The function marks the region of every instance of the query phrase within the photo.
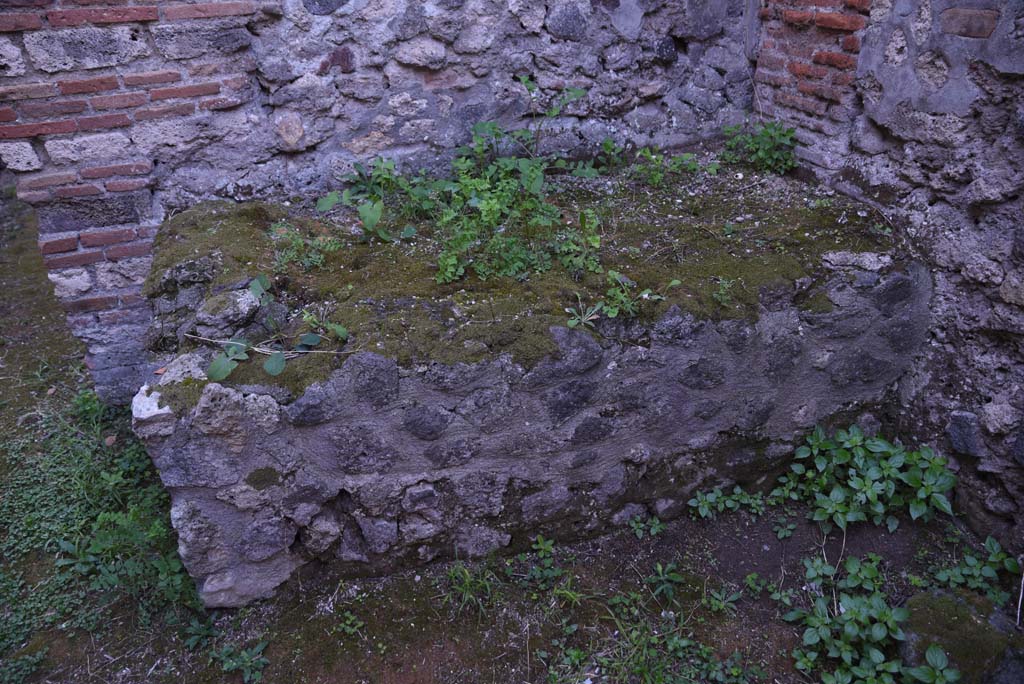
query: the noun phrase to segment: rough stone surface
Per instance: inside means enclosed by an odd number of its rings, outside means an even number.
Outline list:
[[[99,28],[95,27],[66,29],[58,31],[44,31],[27,33],[24,38],[25,48],[34,66],[42,71],[50,73],[115,66],[131,62],[150,53],[144,33],[137,27]]]
[[[5,142],[0,144],[0,163],[13,171],[31,171],[43,168],[42,162],[30,143],[26,142]]]
[[[158,385],[140,390],[133,405],[134,423],[170,493],[183,558],[208,606],[236,606],[266,595],[313,557],[327,558],[351,575],[385,572],[436,558],[478,557],[521,542],[540,532],[566,538],[595,533],[640,515],[678,516],[693,489],[720,484],[761,482],[780,466],[793,443],[823,418],[882,401],[925,340],[931,284],[926,269],[914,262],[882,268],[873,287],[851,286],[853,266],[835,271],[826,286],[836,309],[818,314],[779,304],[755,321],[703,321],[674,308],[636,338],[650,340],[642,346],[556,326],[550,330],[559,352],[526,369],[503,356],[473,364],[400,367],[394,360],[366,351],[353,354],[323,382],[312,384],[293,401],[270,388],[199,382],[197,402],[169,410],[159,398],[181,383],[194,383],[210,352],[191,352],[172,363]],[[226,337],[248,324],[247,289],[217,294],[199,306],[204,321]],[[202,265],[190,262],[174,269],[165,291],[204,277]],[[822,363],[814,350],[831,352]]]

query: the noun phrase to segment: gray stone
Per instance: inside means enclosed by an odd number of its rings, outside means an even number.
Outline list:
[[[38,31],[25,33],[23,38],[26,51],[36,68],[49,73],[116,66],[129,63],[150,53],[142,27],[127,27],[119,26],[110,28],[73,28],[56,31]]]
[[[508,545],[511,540],[511,534],[483,526],[475,525],[461,528],[457,534],[455,544],[457,557],[469,559],[481,558]]]
[[[443,43],[428,37],[424,36],[402,43],[395,54],[395,58],[399,63],[414,66],[435,70],[440,69],[446,64],[446,49]]]
[[[90,272],[82,268],[74,268],[48,272],[47,276],[54,285],[54,292],[58,299],[71,299],[81,296],[93,288],[93,282]]]
[[[553,36],[562,40],[581,41],[586,36],[588,23],[587,17],[581,10],[580,6],[574,2],[562,2],[549,11],[546,21],[547,30]]]
[[[43,165],[30,142],[6,142],[0,143],[0,164],[14,171],[30,171],[42,169]]]
[[[382,554],[388,551],[398,540],[398,524],[394,520],[364,517],[357,517],[357,523],[371,553]]]
[[[246,289],[219,294],[206,300],[196,315],[196,329],[198,334],[206,337],[217,338],[232,337],[237,330],[251,322],[260,307],[259,300],[247,289]]]
[[[0,77],[13,77],[22,76],[25,72],[25,63],[20,49],[8,38],[4,37],[0,37]]]
[[[39,229],[42,234],[66,232],[116,225],[137,224],[141,223],[148,217],[151,210],[150,192],[146,191],[131,193],[121,193],[93,199],[79,199],[41,206],[38,210]]]
[[[188,23],[158,24],[151,28],[152,37],[158,51],[167,59],[189,59],[210,54],[225,55],[235,53],[246,48],[251,44],[252,36],[246,29],[231,22],[192,22]]]
[[[131,145],[129,138],[125,135],[120,133],[106,133],[65,139],[49,140],[44,145],[51,161],[55,164],[62,165],[84,162],[112,161],[128,155]]]
[[[960,410],[950,412],[950,417],[945,429],[945,433],[953,451],[959,454],[979,458],[985,454],[985,445],[978,416],[974,413]]]

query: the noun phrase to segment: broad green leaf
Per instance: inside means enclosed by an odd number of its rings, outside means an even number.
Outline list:
[[[215,382],[218,382],[227,378],[230,374],[238,365],[236,361],[228,358],[225,354],[221,353],[216,356],[211,363],[206,372],[208,379]]]
[[[304,334],[300,338],[300,344],[305,345],[310,347],[314,347],[321,343],[322,339],[320,335],[316,333],[309,332]]]
[[[948,659],[942,648],[935,644],[931,644],[928,648],[925,656],[927,661],[934,669],[939,670],[945,669],[948,664]]]
[[[336,191],[332,191],[317,201],[316,206],[317,211],[322,213],[327,212],[334,208],[342,199],[341,195]]]
[[[276,376],[281,374],[285,368],[286,362],[284,354],[280,351],[276,351],[267,358],[263,365],[264,370],[271,376]]]

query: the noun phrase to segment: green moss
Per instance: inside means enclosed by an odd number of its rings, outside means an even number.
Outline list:
[[[800,309],[814,313],[830,313],[835,307],[824,291],[819,290],[798,304]]]
[[[429,224],[420,224],[415,241],[394,243],[364,242],[344,228],[311,217],[287,216],[286,210],[265,204],[204,203],[171,219],[159,232],[153,273],[147,292],[165,269],[188,258],[212,254],[219,264],[215,284],[235,283],[258,274],[272,274],[275,257],[270,225],[283,218],[306,236],[332,235],[343,243],[340,249],[324,254],[324,267],[305,270],[294,263],[274,274],[274,295],[296,314],[306,307],[348,328],[352,336],[340,355],[314,354],[289,361],[283,374],[273,379],[263,372],[259,357],[239,365],[230,378],[232,384],[269,383],[283,386],[297,396],[311,383],[326,379],[352,351],[366,350],[390,356],[405,366],[432,361],[447,363],[472,362],[507,354],[526,368],[557,351],[548,329],[567,324],[566,307],[577,307],[577,293],[587,306],[602,300],[608,287],[604,274],[588,273],[577,279],[558,265],[524,279],[498,278],[483,281],[471,274],[457,283],[437,284],[435,260],[441,246]],[[875,249],[868,217],[858,217],[859,205],[838,197],[827,207],[809,208],[802,197],[807,187],[780,180],[782,188],[764,192],[738,191],[724,174],[697,196],[689,196],[674,187],[638,198],[634,185],[609,181],[567,185],[552,198],[570,217],[589,207],[601,216],[601,261],[604,268],[618,270],[637,283],[637,290],[661,291],[672,279],[681,285],[665,292],[665,301],[643,303],[641,319],[656,320],[672,305],[707,319],[757,318],[762,290],[792,291],[795,279],[810,278],[812,287],[827,275],[819,264],[824,251]],[[829,311],[832,305],[818,289],[800,305],[811,312]],[[283,325],[286,340],[308,330],[297,315]],[[216,295],[205,308],[217,305]]]
[[[952,665],[961,671],[963,684],[980,684],[985,673],[994,667],[1006,648],[1011,645],[1011,636],[998,630],[988,622],[994,609],[991,603],[982,597],[964,592],[956,595],[945,593],[921,593],[911,598],[907,604],[910,615],[904,630],[917,637],[914,643],[914,651],[917,658],[922,658],[924,652],[931,643],[936,643],[946,651]],[[1013,645],[1020,648],[1024,639],[1012,636]]]
[[[175,415],[181,416],[190,411],[197,405],[203,390],[208,383],[204,380],[200,380],[192,378],[187,378],[179,382],[157,387],[153,390],[160,393],[160,404],[171,408]]]
[[[155,294],[160,278],[168,268],[192,258],[215,255],[218,263],[216,283],[227,283],[262,272],[269,272],[272,262],[263,262],[269,242],[267,232],[271,223],[286,215],[283,208],[259,202],[239,204],[227,201],[207,201],[176,215],[162,225],[155,239],[153,265],[142,291],[147,297]]]
[[[245,482],[258,491],[264,490],[270,487],[278,485],[281,480],[280,473],[272,468],[267,467],[254,470],[246,476]]]

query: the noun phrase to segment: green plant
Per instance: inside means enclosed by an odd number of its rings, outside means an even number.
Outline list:
[[[899,624],[908,618],[908,610],[891,605],[881,589],[878,556],[870,556],[865,559],[848,558],[841,572],[823,558],[804,559],[805,575],[809,605],[795,608],[784,616],[787,621],[799,623],[803,628],[801,648],[794,650],[793,655],[797,669],[808,675],[818,671],[822,682],[829,684],[896,684],[895,676],[901,672],[901,662],[891,656],[896,643],[905,639]]]
[[[742,596],[742,591],[731,591],[725,587],[706,591],[702,599],[701,603],[713,613],[727,613],[731,615],[735,614],[737,610],[736,604]]]
[[[791,537],[796,528],[796,524],[788,522],[787,518],[780,518],[772,528],[778,539],[783,540]]]
[[[586,209],[579,214],[579,229],[567,229],[561,232],[556,238],[553,251],[561,265],[576,278],[585,272],[602,273],[599,251],[601,244],[601,239],[597,232],[599,220],[594,210]]]
[[[733,304],[732,289],[736,285],[737,279],[731,279],[724,277],[718,277],[714,279],[717,283],[716,290],[711,294],[714,300],[724,307],[729,307]]]
[[[866,438],[856,425],[846,430],[839,430],[832,439],[819,426],[807,439],[807,444],[798,448],[789,474],[779,478],[779,485],[772,493],[772,500],[804,501],[812,505],[811,517],[827,527],[832,523],[844,531],[850,522],[870,520],[876,525],[886,524],[891,532],[900,524],[895,514],[906,509],[913,519],[929,519],[935,511],[953,514],[946,493],[953,488],[956,480],[945,459],[927,447],[908,452],[899,442],[894,444],[878,437]]]
[[[526,574],[518,577],[523,583],[539,590],[547,590],[552,588],[556,582],[565,575],[565,571],[557,565],[554,556],[554,541],[538,535],[531,546],[537,561],[529,565]],[[524,563],[529,561],[529,557],[525,554],[520,554],[518,560]],[[510,577],[516,577],[510,567],[508,571]]]
[[[643,303],[647,302],[664,301],[667,290],[676,287],[681,284],[679,280],[674,279],[658,293],[648,289],[637,291],[637,284],[622,273],[614,270],[608,270],[607,277],[608,289],[602,303],[603,312],[609,318],[616,318],[621,314],[626,318],[633,318],[637,316]]]
[[[699,518],[715,518],[717,513],[746,509],[754,516],[764,514],[766,503],[761,493],[749,494],[739,486],[735,486],[730,494],[726,494],[719,488],[704,492],[698,492],[688,501],[688,505]]]
[[[342,244],[339,239],[333,236],[325,236],[307,237],[287,221],[277,221],[271,227],[271,238],[275,244],[275,251],[274,270],[278,272],[285,272],[291,264],[296,264],[306,271],[323,267],[325,262],[325,254],[334,252],[340,249]]]
[[[183,628],[182,633],[185,645],[188,650],[192,651],[205,646],[209,642],[219,637],[219,632],[216,628],[212,619],[201,621],[194,615],[190,620],[189,624]]]
[[[796,144],[794,128],[786,128],[781,122],[770,122],[753,128],[750,132],[743,133],[743,126],[727,126],[723,131],[726,137],[724,159],[734,162],[742,159],[760,171],[783,174],[797,166],[794,151]]]
[[[934,573],[934,578],[937,583],[956,589],[963,587],[984,593],[994,603],[1000,606],[1004,605],[1010,596],[999,587],[999,574],[1003,571],[1015,576],[1021,574],[1021,568],[1017,560],[1005,552],[997,541],[989,535],[984,544],[984,550],[988,552],[988,558],[981,554],[966,553],[957,565],[941,569]]]
[[[645,583],[651,586],[654,598],[663,597],[670,603],[675,602],[675,591],[677,586],[685,583],[685,579],[678,571],[678,566],[674,563],[670,563],[664,566],[660,563],[657,563],[654,569],[654,574],[644,579]]]
[[[663,185],[666,175],[665,156],[653,148],[643,147],[637,151],[634,163],[630,170],[632,176],[639,179],[647,185],[654,188],[659,188]]]
[[[130,435],[129,418],[123,410],[105,406],[93,391],[81,391],[70,401],[40,402],[32,424],[19,428],[20,436],[5,434],[0,445],[0,522],[0,682],[23,682],[46,656],[46,648],[19,654],[24,645],[50,631],[72,634],[77,630],[97,630],[117,611],[118,620],[147,630],[174,629],[201,609],[193,584],[178,559],[176,537],[169,523],[169,499],[143,446]]]
[[[248,649],[239,649],[236,645],[228,644],[211,654],[211,660],[219,663],[224,673],[241,672],[244,683],[249,684],[262,681],[263,670],[270,661],[262,655],[269,642],[263,641]]]
[[[913,668],[905,669],[904,673],[917,681],[927,684],[948,684],[960,681],[961,677],[959,670],[948,667],[948,659],[944,651],[937,644],[931,644],[926,651],[925,656],[926,664]]]
[[[460,561],[456,561],[448,569],[446,573],[446,582],[447,586],[443,601],[443,605],[451,605],[455,607],[457,613],[461,614],[464,609],[471,607],[475,608],[480,614],[484,614],[487,603],[491,600],[494,593],[494,584],[497,579],[491,571],[485,568],[475,571]]]
[[[576,307],[568,307],[563,310],[571,316],[567,322],[568,328],[585,327],[595,328],[594,322],[599,318],[604,306],[603,302],[598,302],[591,306],[584,305],[580,294],[576,293],[578,303]]]
[[[239,363],[249,359],[249,352],[255,352],[267,356],[263,364],[264,371],[271,376],[278,376],[284,371],[289,357],[310,352],[323,341],[325,336],[330,335],[343,344],[348,338],[348,330],[342,325],[323,320],[305,309],[302,313],[303,321],[317,332],[303,333],[286,345],[287,339],[280,332],[272,339],[258,346],[254,345],[244,338],[236,338],[224,342],[213,340],[207,340],[221,345],[223,350],[213,358],[206,371],[207,379],[216,382],[224,380],[238,367]],[[261,307],[268,307],[275,299],[270,292],[270,283],[266,276],[261,274],[250,281],[249,290],[259,301]],[[268,325],[274,324],[272,317],[268,315]]]
[[[665,524],[657,517],[644,518],[640,516],[635,516],[629,520],[629,525],[637,539],[643,539],[645,535],[652,538],[661,534],[666,528]]]
[[[362,631],[365,627],[365,623],[350,611],[345,610],[341,615],[339,621],[331,625],[328,631],[328,635],[341,635],[351,637],[362,637]]]

